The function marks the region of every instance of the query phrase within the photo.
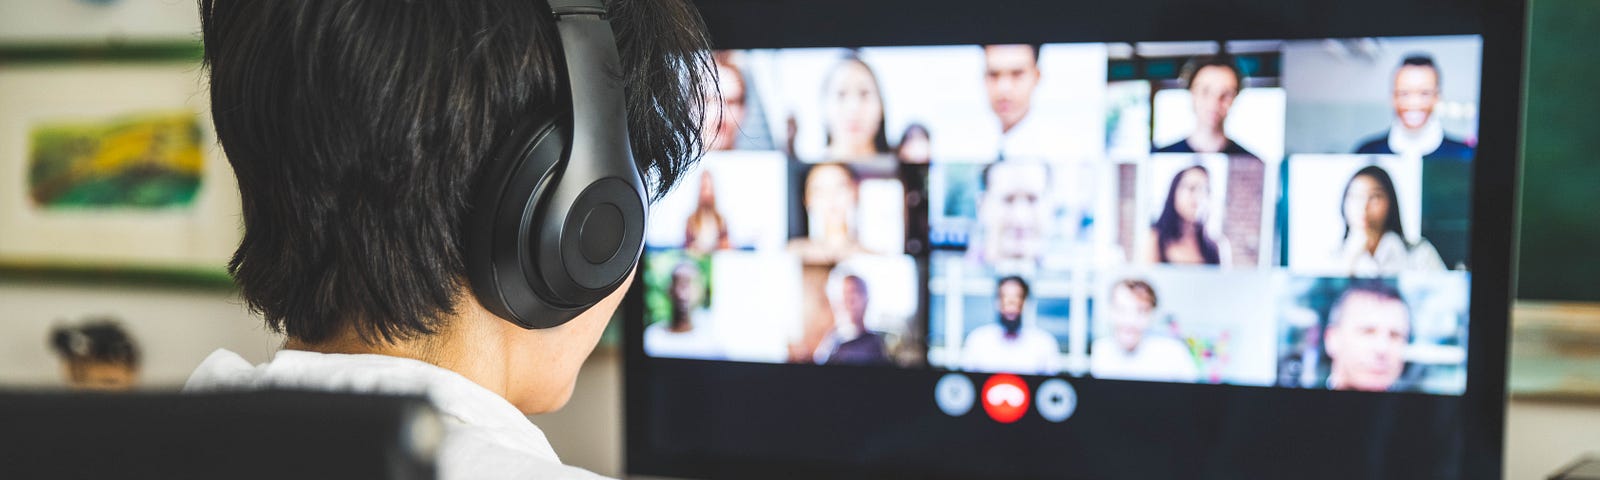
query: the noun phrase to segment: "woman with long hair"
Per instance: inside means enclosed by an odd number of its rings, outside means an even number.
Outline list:
[[[1369,165],[1356,172],[1348,182],[1344,190],[1340,214],[1345,224],[1345,232],[1342,244],[1337,254],[1340,268],[1348,270],[1347,274],[1365,276],[1396,273],[1403,270],[1443,270],[1445,266],[1436,250],[1425,238],[1413,245],[1407,241],[1400,218],[1400,209],[1393,181],[1387,171],[1377,165]]]
[[[853,161],[884,154],[892,153],[885,133],[884,104],[879,82],[871,68],[852,52],[836,64],[826,77],[823,100],[827,148],[826,152],[828,161]]]
[[[1219,265],[1223,263],[1223,248],[1205,231],[1210,199],[1210,174],[1203,165],[1194,165],[1179,172],[1171,182],[1161,214],[1152,226],[1152,235],[1155,239],[1145,258],[1150,263]]]

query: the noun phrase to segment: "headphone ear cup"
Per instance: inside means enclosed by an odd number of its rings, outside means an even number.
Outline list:
[[[466,225],[464,255],[470,286],[479,303],[498,316],[526,328],[545,328],[560,325],[583,310],[551,303],[546,299],[555,297],[536,265],[539,246],[532,239],[540,234],[542,201],[570,144],[570,124],[560,121],[565,112],[555,114],[530,117],[513,129],[505,142],[480,168],[481,172]]]
[[[536,218],[541,219],[540,234],[533,240],[532,251],[538,254],[537,267],[554,300],[570,305],[585,306],[598,302],[621,285],[635,265],[642,249],[646,210],[640,193],[625,182],[615,178],[605,178],[595,183],[562,182],[557,186]],[[576,187],[577,193],[566,191],[571,187]]]

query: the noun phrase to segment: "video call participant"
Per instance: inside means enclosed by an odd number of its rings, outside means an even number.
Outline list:
[[[1183,82],[1190,93],[1195,119],[1195,130],[1184,140],[1156,149],[1160,153],[1222,153],[1232,155],[1253,155],[1224,134],[1224,129],[1227,117],[1234,101],[1242,90],[1243,76],[1230,55],[1194,57],[1186,63],[1180,75]]]
[[[1441,94],[1441,78],[1439,70],[1433,59],[1425,55],[1414,55],[1404,58],[1394,74],[1391,99],[1395,115],[1395,122],[1387,132],[1364,141],[1355,153],[1362,154],[1394,154],[1421,157],[1433,155],[1461,159],[1472,159],[1473,149],[1464,143],[1445,134],[1439,120],[1433,115]]]
[[[904,132],[896,149],[896,156],[899,161],[899,177],[904,191],[905,233],[905,253],[911,255],[919,255],[927,249],[927,235],[930,228],[927,201],[928,190],[927,181],[931,156],[931,142],[929,133],[924,125],[913,123]]]
[[[560,409],[570,398],[578,372],[628,289],[622,288],[560,327],[528,330],[501,318],[479,304],[467,283],[462,230],[483,163],[527,116],[558,112],[569,100],[554,18],[547,2],[519,0],[408,2],[345,0],[290,0],[251,2],[200,0],[199,10],[215,132],[236,177],[242,201],[244,237],[229,266],[241,296],[271,329],[288,337],[281,351],[260,366],[224,349],[211,354],[189,378],[185,391],[247,390],[285,388],[364,393],[425,394],[442,414],[447,429],[437,457],[440,478],[594,478],[594,474],[562,464],[543,433],[526,416]],[[710,43],[697,10],[684,1],[610,3],[609,16],[620,54],[632,151],[653,193],[666,192],[700,157],[703,89],[715,71],[706,55]]]
[[[1050,375],[1060,372],[1060,349],[1058,341],[1052,334],[1025,321],[1023,314],[1030,292],[1029,284],[1020,277],[1010,276],[998,280],[996,296],[997,322],[980,326],[968,334],[963,343],[961,358],[961,368],[966,371]]]
[[[1404,372],[1406,364],[1404,353],[1411,333],[1411,315],[1407,305],[1397,290],[1380,282],[1371,280],[1354,282],[1341,294],[1330,310],[1324,345],[1325,351],[1330,360],[1330,371],[1327,383],[1328,388],[1336,390],[1389,391],[1400,390],[1399,380]]]
[[[129,391],[137,386],[140,374],[140,352],[132,336],[114,319],[107,317],[89,318],[77,325],[63,325],[53,328],[50,337],[50,345],[62,361],[66,381],[70,388],[77,390],[110,391]]]
[[[1062,153],[1056,146],[1062,132],[1052,131],[1030,118],[1032,98],[1042,77],[1038,64],[1041,46],[1036,44],[1011,44],[1007,45],[985,45],[983,49],[985,66],[984,81],[989,102],[999,124],[1001,137],[997,160],[1018,159],[1045,159],[1059,157]]]
[[[708,283],[696,261],[684,260],[676,265],[671,273],[670,287],[668,292],[672,309],[670,318],[665,322],[658,322],[646,328],[643,338],[644,349],[650,356],[701,359],[721,359],[725,354],[710,328],[712,315],[706,307]]]
[[[1399,205],[1393,182],[1386,170],[1373,164],[1360,169],[1348,182],[1344,191],[1342,212],[1345,223],[1345,237],[1335,256],[1341,271],[1356,276],[1390,275],[1404,271],[1429,270],[1445,270],[1445,264],[1425,237],[1412,246],[1406,239],[1401,221]]]
[[[1051,231],[1049,194],[1051,170],[1046,163],[1034,161],[1007,161],[988,164],[982,172],[979,184],[981,190],[976,211],[979,235],[969,247],[967,254],[970,259],[1004,273],[1031,273],[1038,267]]]
[[[717,209],[714,179],[710,171],[706,170],[701,173],[697,204],[694,211],[688,217],[685,229],[685,249],[694,253],[707,253],[718,250],[725,250],[731,248],[728,228],[725,218]]]
[[[1117,282],[1110,291],[1108,312],[1111,336],[1094,340],[1091,348],[1090,373],[1097,378],[1188,383],[1196,381],[1199,374],[1189,348],[1180,341],[1169,337],[1150,334],[1157,302],[1156,291],[1144,280],[1130,279]]]
[[[789,246],[790,251],[797,253],[805,264],[832,264],[849,255],[866,252],[859,242],[858,217],[860,179],[852,168],[835,162],[814,165],[806,172],[802,197],[802,202],[808,227],[806,237],[791,239]]]
[[[1471,162],[1474,156],[1474,148],[1447,135],[1434,114],[1441,95],[1441,76],[1439,67],[1430,56],[1419,54],[1406,57],[1394,73],[1391,98],[1396,120],[1388,131],[1363,142],[1356,151],[1362,154],[1394,154],[1423,159],[1423,185],[1421,205],[1422,234],[1434,241],[1441,259],[1448,268],[1466,268],[1469,237],[1471,181]]]
[[[860,161],[891,153],[885,129],[884,106],[880,85],[875,74],[867,64],[854,54],[850,54],[835,65],[826,78],[823,102],[826,123],[827,161]]]
[[[1143,258],[1148,263],[1215,265],[1224,264],[1228,253],[1224,244],[1213,238],[1206,229],[1207,217],[1211,202],[1210,195],[1211,182],[1208,170],[1203,165],[1194,165],[1182,170],[1173,178],[1161,213],[1151,228],[1153,241]]]
[[[734,150],[742,140],[748,140],[742,128],[747,116],[747,85],[743,74],[733,60],[734,51],[718,51],[712,56],[717,72],[714,90],[707,89],[705,120],[702,128],[703,140],[708,150],[715,151]]]
[[[719,51],[712,56],[717,70],[715,90],[707,90],[705,121],[703,125],[703,141],[709,151],[733,150],[737,142],[740,124],[745,118],[745,83],[741,72],[731,62],[732,51]]]
[[[881,334],[868,330],[866,324],[866,314],[870,297],[868,286],[861,277],[853,274],[845,274],[835,287],[829,287],[829,301],[833,311],[835,329],[820,344],[814,355],[814,363],[829,365],[888,365],[890,360],[884,338]]]

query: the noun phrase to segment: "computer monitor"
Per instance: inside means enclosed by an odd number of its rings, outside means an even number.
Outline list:
[[[406,480],[436,479],[436,456],[445,433],[445,423],[423,396],[348,394],[291,390],[184,394],[174,392],[136,393],[28,392],[0,390],[0,425],[6,425],[0,443],[0,470],[6,478],[53,479],[141,478],[223,478],[236,479],[347,478]]]
[[[627,471],[686,477],[1151,478],[1500,478],[1524,13],[1522,2],[1406,0],[1328,2],[1137,0],[1115,2],[775,1],[699,1],[715,43],[720,97],[708,98],[707,155],[679,187],[653,206],[642,267],[626,311]]]

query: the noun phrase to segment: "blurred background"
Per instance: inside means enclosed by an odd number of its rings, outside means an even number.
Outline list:
[[[0,388],[65,388],[70,381],[92,388],[176,389],[211,351],[226,347],[257,363],[267,360],[283,342],[241,303],[222,268],[238,238],[238,206],[231,175],[215,146],[200,77],[197,11],[194,2],[175,0],[0,0],[0,184],[0,266]],[[1600,137],[1593,134],[1592,112],[1600,111],[1600,94],[1593,87],[1600,65],[1593,55],[1593,27],[1600,24],[1600,0],[1530,0],[1519,256],[1508,415],[1506,478],[1540,478],[1584,452],[1600,451],[1600,287],[1590,280],[1600,264],[1600,225],[1592,207],[1600,202]],[[621,474],[621,356],[612,333],[589,361],[570,405],[560,412],[535,417],[565,461],[607,475]]]

